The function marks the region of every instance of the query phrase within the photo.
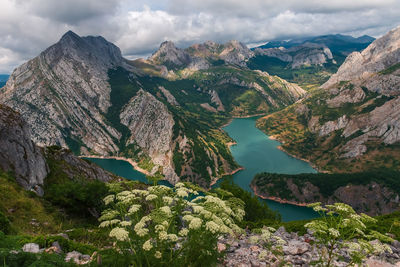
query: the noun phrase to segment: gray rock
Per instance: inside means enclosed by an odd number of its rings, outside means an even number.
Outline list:
[[[40,249],[38,244],[34,243],[28,243],[24,245],[22,249],[24,252],[33,253],[40,253]]]
[[[35,145],[30,139],[31,133],[28,125],[24,119],[17,113],[5,106],[0,105],[0,169],[14,172],[17,182],[26,189],[34,191],[43,196],[43,191],[39,185],[43,185],[44,178],[47,176],[49,170],[44,155],[43,150]]]
[[[82,255],[81,253],[76,251],[71,251],[73,252],[68,252],[65,258],[65,262],[71,262],[71,261],[77,264],[79,264],[81,260]]]
[[[306,252],[310,249],[310,245],[307,243],[296,240],[290,240],[287,245],[288,246],[283,246],[283,251],[285,254],[296,255],[300,255]]]

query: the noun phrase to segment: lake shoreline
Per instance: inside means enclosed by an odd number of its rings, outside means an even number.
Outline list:
[[[253,191],[254,195],[262,199],[269,200],[283,204],[288,204],[297,206],[302,207],[306,207],[310,204],[308,203],[301,203],[293,201],[291,201],[277,197],[273,197],[273,196],[268,197],[264,196],[257,192],[256,186],[252,185],[250,185],[250,186]]]
[[[108,159],[113,159],[125,161],[129,163],[134,169],[144,174],[145,175],[151,175],[151,173],[144,169],[139,167],[137,162],[136,162],[131,159],[123,157],[115,156],[109,156],[91,155],[80,155],[79,158],[89,158]]]

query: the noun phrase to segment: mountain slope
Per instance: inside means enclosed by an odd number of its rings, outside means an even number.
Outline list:
[[[32,128],[31,138],[40,146],[56,145],[69,148],[77,154],[87,155],[120,156],[131,158],[153,175],[162,175],[173,184],[180,179],[193,181],[207,188],[214,179],[231,172],[238,167],[234,161],[226,144],[231,139],[219,128],[232,116],[250,115],[269,112],[280,109],[296,101],[304,95],[305,91],[296,85],[264,72],[250,70],[244,66],[246,61],[253,54],[248,48],[234,40],[222,45],[210,42],[185,49],[176,48],[172,42],[166,42],[147,60],[130,61],[123,58],[118,48],[101,37],[80,37],[72,32],[67,32],[58,43],[48,48],[37,57],[17,68],[10,77],[5,87],[0,89],[0,102],[19,112]]]
[[[375,41],[360,53],[356,52],[349,55],[336,74],[331,77],[321,88],[313,91],[302,101],[280,112],[270,115],[259,121],[259,127],[285,141],[283,147],[291,153],[310,160],[323,169],[340,172],[372,169],[382,167],[386,167],[399,170],[400,166],[399,158],[400,126],[400,114],[398,108],[400,101],[400,28],[396,28]]]

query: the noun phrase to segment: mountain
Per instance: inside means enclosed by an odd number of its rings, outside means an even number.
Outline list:
[[[4,74],[0,74],[0,88],[4,86],[6,83],[9,77],[9,75]]]
[[[336,72],[345,59],[347,55],[354,51],[360,51],[369,45],[374,39],[368,36],[363,36],[356,38],[344,35],[327,35],[323,36],[295,39],[288,41],[272,41],[266,44],[252,49],[256,55],[250,59],[247,64],[251,69],[258,69],[283,78],[291,82],[297,83],[306,89],[315,88],[321,85],[328,80],[330,76]]]
[[[234,161],[226,144],[232,140],[219,128],[233,116],[251,115],[279,110],[301,98],[306,93],[303,89],[280,78],[264,72],[249,70],[243,63],[252,55],[251,51],[237,41],[232,41],[222,45],[210,42],[179,50],[172,42],[164,42],[150,58],[131,61],[122,58],[119,48],[100,37],[81,37],[69,31],[56,43],[31,60],[17,68],[10,77],[5,87],[0,89],[0,102],[19,112],[32,128],[31,138],[39,147],[56,145],[70,149],[80,155],[119,156],[130,158],[153,175],[162,175],[173,184],[181,179],[195,182],[207,188],[214,179],[231,172],[239,166]]]
[[[400,136],[400,114],[398,108],[400,100],[400,28],[396,28],[372,43],[361,52],[354,52],[348,56],[337,72],[319,89],[314,90],[304,99],[282,111],[265,117],[259,122],[259,126],[270,134],[276,135],[286,143],[282,146],[289,152],[309,160],[322,169],[337,172],[369,170],[384,167],[400,170],[399,154]]]
[[[336,34],[334,35],[327,35],[311,37],[297,38],[287,41],[279,41],[281,40],[272,41],[258,47],[262,49],[283,47],[287,49],[307,43],[319,44],[329,48],[332,52],[337,53],[341,53],[345,55],[349,54],[355,50],[362,50],[375,40],[375,38],[365,35],[355,38],[351,36],[347,35]]]

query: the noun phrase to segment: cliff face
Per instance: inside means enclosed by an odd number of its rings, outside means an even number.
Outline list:
[[[85,179],[98,180],[105,182],[117,179],[116,177],[97,166],[81,159],[72,154],[69,150],[61,149],[55,149],[54,147],[44,148],[36,146],[30,138],[31,135],[29,126],[23,118],[19,114],[8,107],[0,105],[0,169],[13,172],[17,182],[27,190],[32,190],[41,196],[44,194],[42,187],[46,178],[51,170],[47,162],[50,160],[62,165],[59,168],[71,179],[78,176]]]
[[[18,114],[9,108],[2,105],[0,105],[0,168],[6,171],[14,171],[17,182],[27,190],[34,190],[39,194],[43,194],[43,190],[41,188],[43,182],[49,171],[42,149],[36,146],[30,139],[30,131],[28,125]]]
[[[163,168],[162,172],[170,182],[175,183],[178,181],[178,176],[176,175],[172,166],[172,156],[173,132],[174,121],[166,106],[149,93],[144,91],[141,89],[130,101],[125,107],[120,115],[121,123],[128,127],[130,131],[130,137],[125,145],[136,144],[151,157],[156,165],[154,170],[158,170],[159,166]]]

